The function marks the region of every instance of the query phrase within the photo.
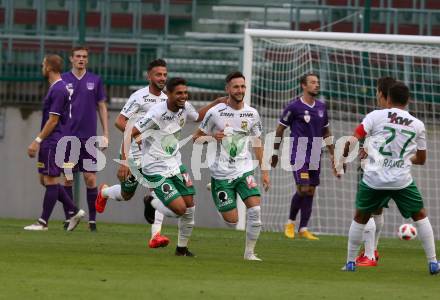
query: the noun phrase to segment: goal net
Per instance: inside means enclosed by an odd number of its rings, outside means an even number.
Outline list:
[[[244,72],[249,87],[246,100],[260,112],[266,134],[274,131],[283,108],[294,96],[301,95],[299,78],[304,74],[312,71],[320,75],[321,93],[320,97],[327,105],[329,111],[330,127],[336,142],[340,137],[352,135],[353,130],[365,114],[375,109],[376,79],[383,76],[391,76],[406,83],[411,91],[411,101],[409,111],[424,122],[427,128],[428,158],[426,166],[413,166],[413,175],[420,190],[437,238],[440,237],[440,61],[440,38],[416,36],[329,33],[259,30],[248,29],[245,33],[244,60]],[[356,191],[360,173],[359,164],[357,160],[349,164],[346,174],[340,179],[335,178],[331,171],[328,153],[324,149],[321,164],[321,182],[315,195],[312,217],[308,226],[315,232],[330,234],[346,235],[353,216]],[[281,144],[281,162],[276,169],[271,171],[272,186],[270,191],[263,194],[262,206],[264,230],[281,231],[289,216],[291,198],[295,190],[295,182],[290,167],[289,143]],[[389,236],[396,234],[399,225],[406,221],[400,215],[394,202],[390,200],[390,207],[384,210],[385,222],[383,234]],[[273,138],[269,135],[266,139],[266,149],[271,149]],[[287,128],[284,135],[284,142],[289,135]],[[297,222],[301,218],[298,213]]]

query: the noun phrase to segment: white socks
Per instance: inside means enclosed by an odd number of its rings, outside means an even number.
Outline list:
[[[118,185],[115,185],[102,189],[102,194],[105,198],[110,199],[112,199],[118,201],[125,201],[121,194],[121,187],[118,183]]]
[[[162,203],[158,198],[153,195],[154,199],[151,201],[151,205],[157,210],[164,215],[168,217],[178,218],[179,216],[176,214]]]
[[[434,236],[433,232],[432,227],[428,218],[428,217],[425,218],[415,222],[416,227],[417,227],[419,239],[423,242],[422,243],[428,262],[435,262],[437,261],[436,257],[435,246]]]
[[[224,221],[227,226],[232,229],[236,229],[237,223],[233,223],[225,221]]]
[[[357,222],[353,220],[350,227],[348,237],[347,261],[348,262],[354,262],[356,257],[358,253],[359,248],[362,242],[362,239],[365,226],[364,224],[357,223]]]
[[[180,247],[187,247],[188,242],[193,230],[194,224],[194,216],[195,208],[194,206],[192,207],[188,207],[185,212],[178,220],[178,241],[177,246]]]
[[[151,238],[152,238],[158,233],[160,233],[163,220],[164,216],[162,213],[157,210],[155,212],[155,217],[154,222],[151,227]]]
[[[363,234],[364,245],[365,253],[364,255],[368,257],[371,261],[371,259],[375,259],[374,253],[375,247],[375,239],[376,227],[375,222],[373,218],[370,218],[366,225],[365,226]]]
[[[374,219],[375,224],[376,228],[375,233],[375,242],[374,249],[376,250],[378,246],[378,243],[382,229],[384,225],[384,218],[383,213],[379,215],[372,215],[372,216]]]
[[[260,206],[253,206],[255,207],[248,208],[247,211],[246,234],[246,240],[245,255],[250,253],[254,254],[254,249],[262,228],[261,217],[261,210]]]

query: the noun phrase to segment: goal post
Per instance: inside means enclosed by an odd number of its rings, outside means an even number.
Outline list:
[[[320,75],[321,91],[320,97],[326,104],[329,111],[330,125],[335,141],[344,136],[349,136],[365,114],[375,109],[376,81],[379,77],[390,76],[404,82],[409,86],[411,93],[409,111],[424,122],[427,128],[428,152],[428,160],[426,166],[413,166],[413,175],[422,193],[425,205],[434,228],[436,237],[440,237],[440,185],[440,81],[440,37],[424,36],[392,35],[273,30],[244,29],[243,71],[248,85],[245,101],[257,109],[261,115],[265,134],[273,132],[278,124],[278,119],[285,105],[295,96],[300,95],[299,78],[305,73],[314,72]],[[327,153],[324,149],[321,162],[321,183],[315,195],[313,213],[309,225],[312,230],[320,233],[346,235],[352,218],[359,174],[357,161],[351,163],[346,174],[340,179],[335,178],[332,174]],[[288,218],[291,198],[296,189],[292,173],[286,167],[289,163],[289,154],[277,168],[271,171],[272,186],[270,191],[262,194],[262,212],[264,228],[270,231],[281,231]],[[384,234],[389,236],[395,233],[399,225],[404,222],[392,200],[389,209],[384,210],[385,220]],[[286,134],[281,147],[281,156],[290,150]],[[270,146],[272,136],[267,137]]]

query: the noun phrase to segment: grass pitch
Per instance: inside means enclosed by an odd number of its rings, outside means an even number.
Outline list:
[[[48,232],[27,232],[22,229],[30,220],[4,220],[0,221],[0,299],[210,299],[440,299],[440,276],[429,276],[425,257],[419,241],[404,242],[397,239],[382,239],[380,246],[380,256],[379,267],[358,269],[354,274],[340,271],[345,261],[346,249],[346,237],[320,236],[321,241],[288,240],[280,233],[262,233],[256,251],[263,262],[243,261],[244,232],[225,230],[194,228],[190,249],[196,253],[196,258],[174,257],[177,229],[173,226],[164,227],[163,233],[173,240],[167,248],[151,249],[146,247],[150,227],[139,225],[99,224],[97,234],[89,233],[84,222],[72,233],[63,232],[61,222],[52,221]]]

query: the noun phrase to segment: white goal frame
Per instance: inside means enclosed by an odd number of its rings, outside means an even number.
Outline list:
[[[344,33],[325,32],[303,31],[275,30],[255,29],[245,29],[244,33],[243,56],[242,60],[243,64],[243,75],[245,76],[247,85],[247,91],[244,98],[246,104],[252,104],[251,97],[253,88],[252,79],[253,45],[253,38],[263,38],[286,39],[293,40],[297,39],[304,40],[322,40],[333,41],[360,42],[393,43],[409,44],[440,45],[440,37],[428,36],[401,35],[381,34]],[[246,208],[241,201],[237,201],[239,217],[239,221],[237,229],[241,230],[245,230],[246,214]]]

